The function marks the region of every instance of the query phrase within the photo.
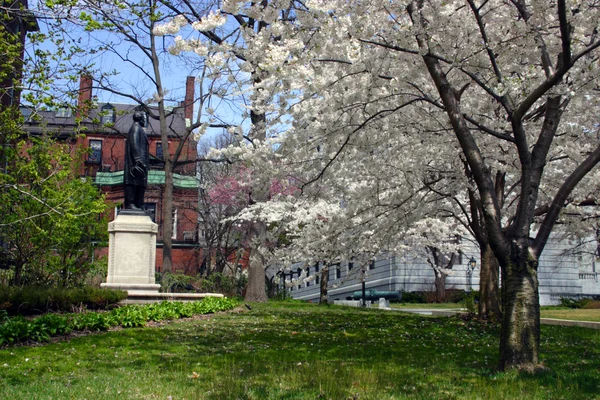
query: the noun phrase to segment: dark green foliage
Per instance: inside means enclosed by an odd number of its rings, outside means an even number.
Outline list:
[[[37,318],[32,321],[33,331],[42,331],[47,333],[48,337],[52,336],[63,335],[68,333],[72,331],[72,326],[70,325],[68,317],[64,315],[54,314],[46,314]]]
[[[401,302],[404,303],[426,303],[425,295],[424,292],[403,292],[402,295]]]
[[[111,290],[88,287],[76,289],[46,288],[34,287],[4,287],[0,289],[0,309],[4,310],[10,315],[26,315],[39,314],[51,311],[66,312],[71,312],[74,308],[78,308],[82,307],[95,310],[109,308],[127,297],[127,293],[123,291]]]
[[[144,325],[147,321],[148,313],[146,307],[138,305],[129,305],[112,310],[111,313],[115,318],[116,324],[127,328],[136,327],[140,327]]]
[[[577,299],[567,298],[564,297],[560,299],[560,306],[576,309],[593,309],[600,308],[600,296],[594,296],[590,298],[581,298]]]
[[[111,314],[107,313],[93,312],[77,314],[71,319],[71,325],[73,330],[82,331],[88,330],[91,331],[103,331],[107,330],[112,327],[117,325],[117,321],[115,317]]]
[[[478,304],[477,306],[478,298],[478,293],[474,291],[470,291],[472,292],[467,292],[465,296],[463,297],[462,302],[465,308],[468,312],[469,314],[473,315],[477,314],[478,310]]]
[[[205,277],[199,276],[192,276],[179,273],[169,273],[157,274],[157,280],[161,285],[162,292],[182,293],[191,292],[198,292],[219,293],[229,297],[242,296],[242,292],[247,284],[247,277],[242,274],[235,276],[217,272],[214,272]]]
[[[236,300],[225,298],[216,298],[210,297],[196,302],[164,302],[147,305],[129,305],[117,308],[107,312],[90,312],[66,315],[48,314],[29,320],[21,316],[8,318],[6,313],[0,315],[0,346],[29,340],[37,342],[43,342],[54,336],[63,335],[73,331],[106,331],[112,327],[119,326],[126,328],[141,327],[145,325],[147,321],[162,321],[190,317],[194,315],[212,313],[231,309],[239,304]]]
[[[436,303],[436,295],[435,291],[416,291],[414,292],[402,292],[402,297],[400,301],[402,303],[413,303],[417,304],[422,303]],[[468,291],[453,289],[447,289],[445,298],[442,301],[446,303],[459,303],[463,302],[468,298],[472,298],[475,302],[479,302],[479,291],[471,290],[473,291]]]
[[[161,289],[163,292],[180,293],[197,292],[201,285],[199,277],[187,275],[180,273],[157,273],[156,279],[161,285]]]
[[[23,317],[19,316],[19,317],[12,318],[6,321],[0,325],[0,345],[10,344],[24,340],[30,337],[31,335],[32,326],[31,322],[27,320]]]
[[[243,275],[238,277],[215,272],[202,280],[202,290],[211,293],[220,293],[229,296],[241,296],[243,290],[247,284],[247,277]]]

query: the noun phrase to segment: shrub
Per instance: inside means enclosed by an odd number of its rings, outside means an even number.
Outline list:
[[[142,306],[138,305],[129,305],[122,307],[118,308],[111,311],[112,316],[115,318],[116,325],[120,325],[124,327],[139,327],[144,326],[148,318],[148,310]]]
[[[402,297],[401,301],[404,303],[424,303],[427,301],[426,300],[424,292],[402,292]]]
[[[5,287],[0,289],[0,309],[4,310],[10,315],[28,315],[39,314],[51,311],[64,312],[72,311],[73,309],[81,306],[91,309],[106,309],[111,307],[127,297],[127,293],[122,291],[94,288],[90,287],[74,289],[50,288],[28,287]]]
[[[240,296],[247,283],[247,277],[244,273],[237,276],[227,275],[222,273],[214,272],[202,280],[202,286],[201,284],[202,291],[212,293],[220,293],[230,297]]]
[[[94,312],[89,312],[87,313],[77,314],[72,318],[70,322],[71,326],[74,330],[81,331],[89,330],[92,331],[103,331],[107,330],[112,327],[117,325],[117,321],[116,318],[108,313]]]
[[[600,309],[600,300],[592,300],[583,306],[584,309]]]
[[[37,318],[32,321],[32,327],[34,331],[41,331],[47,333],[48,337],[66,334],[72,331],[72,328],[67,317],[62,315],[54,314],[46,314]]]
[[[474,291],[470,291],[472,292],[465,292],[465,295],[462,301],[463,304],[465,309],[466,309],[469,314],[474,315],[478,313],[478,309],[477,304],[479,296],[478,292]]]
[[[24,340],[32,336],[31,333],[32,330],[30,322],[24,318],[20,316],[9,319],[9,320],[0,325],[0,345],[10,344]]]
[[[157,274],[157,281],[161,284],[161,288],[162,292],[177,293],[196,292],[201,285],[198,281],[198,278],[194,276],[191,276],[180,273],[165,273],[161,274]]]
[[[576,299],[564,297],[560,299],[560,305],[566,307],[576,309],[595,309],[600,308],[600,296],[591,296],[593,297],[588,297]]]
[[[180,302],[164,302],[147,305],[129,305],[114,309],[109,312],[89,312],[69,315],[47,314],[31,320],[18,316],[9,319],[5,312],[0,314],[0,346],[28,340],[39,342],[45,341],[53,336],[66,334],[74,330],[81,331],[105,331],[112,327],[119,325],[127,328],[144,326],[147,321],[160,321],[192,316],[196,314],[207,314],[231,309],[238,305],[238,301],[228,298],[206,298],[201,301],[184,303]]]

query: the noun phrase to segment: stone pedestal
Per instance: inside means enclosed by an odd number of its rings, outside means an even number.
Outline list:
[[[104,288],[125,290],[131,293],[133,291],[158,292],[160,285],[155,283],[156,236],[158,229],[158,225],[152,222],[149,216],[144,211],[130,210],[122,210],[113,221],[108,224],[109,238],[109,253],[107,282],[100,285]]]

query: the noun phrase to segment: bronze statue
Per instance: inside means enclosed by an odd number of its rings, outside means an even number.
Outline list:
[[[133,114],[133,123],[128,133],[125,151],[124,182],[125,190],[124,209],[142,209],[144,202],[144,195],[147,184],[147,180],[149,164],[149,143],[144,128],[147,124],[146,114],[142,112],[138,111]]]

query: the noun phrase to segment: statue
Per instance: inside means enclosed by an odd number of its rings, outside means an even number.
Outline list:
[[[135,210],[142,209],[144,201],[144,195],[147,184],[147,180],[149,163],[149,145],[147,136],[144,129],[147,124],[146,115],[145,113],[138,111],[133,114],[133,123],[128,133],[125,151],[124,182],[125,190],[124,209],[131,209]]]

